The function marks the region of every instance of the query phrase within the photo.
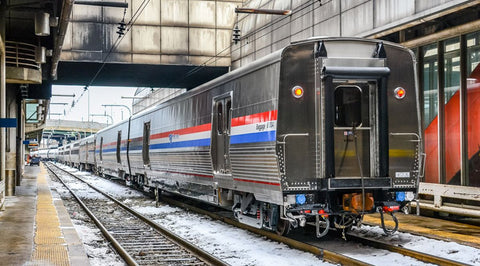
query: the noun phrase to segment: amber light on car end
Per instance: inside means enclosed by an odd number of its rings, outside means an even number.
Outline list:
[[[405,89],[401,87],[397,87],[394,91],[395,97],[398,99],[403,99],[405,97],[406,93]]]
[[[294,88],[293,86],[292,93],[295,98],[301,98],[303,96],[304,92],[303,88],[299,86],[295,86]]]

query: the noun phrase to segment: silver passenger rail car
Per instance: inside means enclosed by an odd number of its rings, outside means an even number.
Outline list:
[[[84,170],[89,170],[89,171],[93,170],[93,169],[95,165],[95,146],[94,142],[96,136],[92,135],[87,137],[80,140],[79,145],[79,169],[83,171]]]
[[[71,148],[73,144],[74,143],[69,143],[64,145],[64,152],[63,159],[65,164],[69,166],[71,166]]]
[[[129,135],[129,119],[101,130],[95,135],[95,164],[96,170],[99,174],[104,176],[107,175],[124,179],[128,179],[130,174],[128,165],[127,150]]]
[[[96,135],[96,167],[100,172],[126,179],[129,183],[147,190],[164,190],[203,200],[232,209],[239,221],[258,228],[264,228],[284,233],[290,228],[314,224],[317,237],[324,236],[332,226],[342,231],[360,222],[363,214],[377,211],[391,215],[414,198],[423,168],[422,145],[420,130],[419,94],[416,82],[416,63],[412,52],[398,45],[381,41],[350,38],[315,38],[292,44],[277,52],[198,87],[178,97],[137,114],[127,120],[103,130]],[[395,230],[384,228],[388,234]]]
[[[57,161],[61,163],[65,163],[64,156],[65,145],[58,147]]]
[[[80,164],[80,140],[78,140],[73,142],[72,142],[69,147],[70,147],[70,156],[69,158],[70,166],[77,168],[79,168]]]
[[[47,153],[47,160],[50,161],[56,161],[58,160],[58,156],[59,150],[58,148],[51,148],[53,149],[49,149]]]

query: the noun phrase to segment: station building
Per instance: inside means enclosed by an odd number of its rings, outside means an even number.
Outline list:
[[[291,43],[315,36],[348,36],[374,38],[399,43],[413,50],[417,58],[418,82],[421,89],[420,102],[423,107],[423,128],[426,158],[425,177],[423,181],[431,183],[480,187],[480,120],[479,93],[480,71],[477,67],[480,61],[480,1],[416,0],[339,0],[301,1],[279,0],[253,0],[244,4],[250,8],[284,10],[291,10],[292,14],[287,16],[240,14],[238,18],[238,26],[242,31],[240,43],[232,46],[232,67],[242,66]],[[403,114],[391,114],[392,119]]]

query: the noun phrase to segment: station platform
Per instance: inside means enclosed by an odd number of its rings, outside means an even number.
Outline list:
[[[89,261],[81,241],[73,225],[61,199],[52,197],[48,184],[48,173],[42,164],[38,166],[26,166],[21,186],[16,187],[16,195],[6,197],[4,211],[0,211],[0,240],[0,265],[89,265]]]
[[[436,239],[459,243],[464,245],[468,245],[476,248],[480,248],[480,226],[439,219],[411,214],[395,213],[399,223],[399,231],[420,235],[426,235],[429,237]],[[379,213],[364,215],[364,224],[381,226],[381,222]],[[388,217],[386,221],[387,226],[393,226],[393,221],[388,221]]]

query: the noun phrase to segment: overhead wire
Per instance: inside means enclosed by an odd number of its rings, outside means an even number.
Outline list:
[[[72,105],[69,110],[69,113],[75,104],[79,102],[82,97],[88,89],[93,83],[106,65],[107,60],[111,54],[118,46],[124,38],[126,35],[131,29],[142,13],[150,1],[151,0],[144,0],[136,11],[131,17],[129,22],[125,25],[127,26],[125,30],[126,30],[125,34],[121,35],[118,36],[114,43],[110,48],[107,54],[104,58],[102,64],[88,84],[84,88],[84,89],[80,95],[76,100],[73,100]],[[125,8],[123,16],[122,21],[124,21],[126,14],[126,10]]]
[[[262,38],[287,25],[306,16],[309,13],[305,13],[292,19],[291,15],[278,18],[269,23],[267,23],[242,37],[242,39],[246,39],[263,30],[269,27],[273,27],[271,30],[257,37],[256,39]],[[209,65],[217,62],[221,56],[226,56],[229,54],[221,55],[230,49],[230,54],[239,50],[249,44],[248,42],[240,42],[239,46],[232,50],[232,43],[224,49],[189,71],[181,77],[170,83],[169,86],[176,83],[180,80],[190,77]],[[116,49],[126,35],[126,34],[118,37],[103,60],[103,63],[96,73],[77,100],[76,102],[78,102],[85,92],[93,83],[105,66],[108,58],[115,48]],[[130,20],[127,24],[126,33],[128,33],[146,7],[150,0],[144,0],[137,10],[132,16]],[[294,12],[297,13],[306,9],[315,4],[315,1],[308,1],[295,9]],[[333,1],[331,0],[324,3],[320,3],[317,7],[313,8],[311,12],[315,11],[325,4]],[[277,25],[275,27],[271,26],[283,21],[286,20],[283,24]],[[241,20],[245,20],[249,16],[254,14],[248,14]],[[125,9],[124,16],[125,18],[126,11]]]
[[[230,54],[239,50],[249,44],[240,42],[240,45],[233,50],[231,50],[232,44],[221,51],[193,69],[188,72],[181,77],[170,83],[170,85],[175,83],[180,80],[184,79],[193,75],[201,70],[209,64],[215,63],[220,60],[219,56],[227,56],[228,54],[224,55],[220,55],[224,52],[230,50]],[[248,35],[242,37],[241,39],[246,39],[251,36],[273,25],[282,21],[283,20],[288,20],[282,24],[281,24],[276,27],[272,27],[272,29],[264,34],[257,37],[256,40],[266,36],[279,29],[293,22],[302,18],[309,13],[306,13],[292,19],[291,20],[291,15],[278,18],[270,23],[268,23],[258,28],[253,31],[248,33]],[[315,4],[315,1],[309,2],[303,4],[293,11],[296,13],[300,12]],[[312,13],[326,4],[333,1],[331,0],[323,3],[312,9]],[[254,14],[248,14],[241,20],[245,20],[249,16]],[[212,59],[216,59],[213,62],[209,63]]]

